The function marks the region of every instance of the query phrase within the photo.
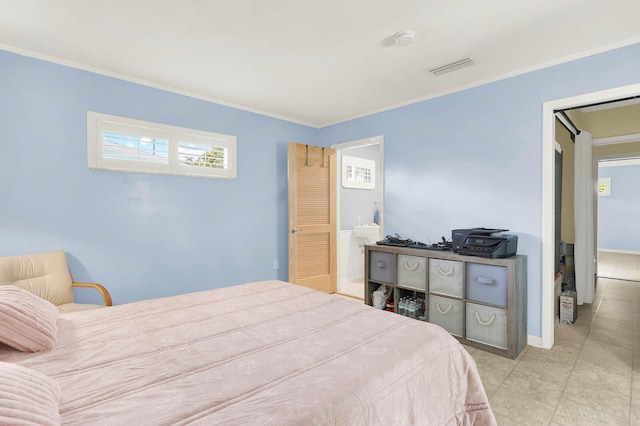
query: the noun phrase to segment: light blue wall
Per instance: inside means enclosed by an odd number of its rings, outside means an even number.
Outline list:
[[[316,129],[38,60],[0,51],[0,214],[0,256],[62,249],[68,252],[72,273],[77,281],[102,282],[111,291],[115,304],[231,285],[249,281],[287,277],[287,141],[317,144]],[[238,179],[228,180],[94,171],[87,168],[86,151],[86,114],[87,110],[238,136]],[[75,293],[79,301],[93,301],[97,299],[88,289]],[[273,261],[280,258],[280,271],[273,271]]]
[[[598,219],[599,223],[599,235],[598,244],[601,249],[625,250],[640,252],[640,198],[639,194],[640,180],[640,165],[624,165],[626,166],[604,167],[599,167],[599,177],[611,177],[611,195],[598,197],[599,207]]]
[[[385,143],[385,234],[396,233],[418,241],[438,240],[441,235],[450,238],[451,229],[480,226],[507,228],[519,236],[518,253],[528,255],[528,334],[541,336],[541,198],[542,104],[547,101],[640,82],[640,45],[634,45],[575,61],[506,79],[464,91],[338,124],[320,130],[320,140],[326,145],[383,135]],[[433,77],[425,75],[425,81]]]
[[[318,130],[155,89],[0,51],[0,126],[3,136],[0,160],[0,256],[63,248],[70,253],[71,268],[76,279],[102,282],[109,286],[117,303],[272,278],[286,279],[286,142],[291,141],[326,145],[383,135],[385,142],[385,232],[423,241],[449,235],[452,228],[477,226],[504,227],[519,235],[519,253],[528,255],[528,333],[540,337],[541,307],[541,158],[542,102],[640,82],[640,45],[634,45]],[[236,135],[239,153],[238,179],[233,181],[92,171],[86,168],[86,110]],[[273,258],[280,258],[281,268],[277,274],[272,268]]]

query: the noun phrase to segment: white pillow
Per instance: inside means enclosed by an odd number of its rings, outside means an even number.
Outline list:
[[[46,426],[60,425],[61,421],[58,406],[60,391],[59,385],[51,378],[35,370],[9,363],[0,362],[0,424],[9,426],[38,425]]]
[[[25,290],[12,285],[0,285],[0,342],[4,343],[21,351],[30,352],[42,351],[54,348],[57,336],[57,321],[59,314],[58,309],[51,303]]]

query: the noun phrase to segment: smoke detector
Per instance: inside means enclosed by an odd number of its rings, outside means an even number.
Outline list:
[[[415,37],[415,32],[410,30],[405,30],[397,32],[393,37],[394,43],[395,46],[402,47],[410,45],[413,41]]]

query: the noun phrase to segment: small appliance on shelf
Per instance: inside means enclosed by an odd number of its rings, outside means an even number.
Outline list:
[[[395,246],[400,247],[407,247],[411,244],[415,244],[412,240],[403,238],[398,234],[396,232],[395,236],[388,235],[382,240],[376,242],[377,245]]]
[[[432,250],[438,250],[442,251],[447,250],[451,250],[452,246],[452,242],[446,241],[445,236],[441,237],[442,241],[437,243],[430,244],[426,244],[421,242],[417,242],[410,239],[405,239],[396,233],[395,236],[387,235],[383,240],[375,242],[377,245],[381,245],[414,248]]]
[[[508,234],[502,234],[508,229],[474,228],[458,229],[452,230],[452,235],[453,251],[460,254],[484,257],[489,258],[504,258],[516,255],[518,238],[516,235]]]

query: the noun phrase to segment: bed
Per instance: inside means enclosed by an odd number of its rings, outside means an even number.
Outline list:
[[[256,424],[265,425],[492,425],[496,424],[473,359],[460,344],[440,327],[379,310],[332,295],[322,293],[281,281],[264,281],[208,291],[60,315],[57,321],[57,336],[54,349],[28,354],[0,343],[0,361],[19,365],[53,378],[61,390],[58,406],[62,424],[165,425],[173,424],[234,425]]]

